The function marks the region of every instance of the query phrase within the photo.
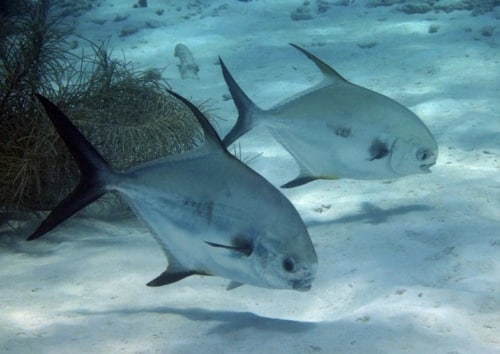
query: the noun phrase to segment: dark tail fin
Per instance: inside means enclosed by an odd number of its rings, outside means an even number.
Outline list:
[[[223,142],[226,147],[227,147],[244,134],[256,126],[256,123],[254,117],[254,113],[262,110],[255,105],[239,86],[233,78],[221,58],[219,60],[223,75],[239,114],[235,125],[228,134],[224,137]]]
[[[99,153],[62,112],[51,102],[40,94],[36,96],[44,107],[47,114],[58,133],[75,159],[81,172],[81,177],[78,185],[64,200],[60,202],[28,239],[29,240],[37,239],[53,229],[59,224],[107,192],[106,185],[105,176],[114,173],[107,163]]]

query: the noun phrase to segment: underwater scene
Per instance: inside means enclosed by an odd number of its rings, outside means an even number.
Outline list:
[[[0,353],[449,353],[500,353],[500,0],[18,0],[0,2],[0,349]]]

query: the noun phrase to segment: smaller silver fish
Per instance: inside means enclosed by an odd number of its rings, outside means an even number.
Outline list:
[[[220,60],[223,75],[237,108],[239,114],[236,124],[223,140],[227,147],[240,137],[257,126],[264,126],[268,128],[276,140],[290,153],[299,165],[300,171],[299,176],[281,187],[286,188],[295,187],[317,179],[336,179],[340,178],[363,179],[385,179],[420,173],[429,173],[431,166],[435,164],[438,153],[437,144],[427,127],[414,113],[395,101],[383,95],[349,82],[328,65],[312,54],[294,44],[290,44],[311,59],[324,75],[323,82],[299,94],[268,110],[262,110],[253,103],[234,80],[224,63]]]
[[[200,124],[205,137],[204,143],[195,149],[137,165],[124,172],[113,171],[99,153],[57,107],[44,97],[37,95],[54,126],[78,164],[81,172],[80,183],[49,215],[27,240],[32,240],[40,237],[108,191],[117,191],[149,229],[167,256],[168,264],[166,271],[150,282],[148,286],[159,286],[169,284],[195,274],[220,276],[232,280],[228,288],[233,288],[242,284],[249,284],[260,287],[305,290],[310,288],[316,271],[317,256],[305,225],[293,205],[269,182],[228,153],[210,123],[196,107],[177,94],[170,92],[190,108]]]

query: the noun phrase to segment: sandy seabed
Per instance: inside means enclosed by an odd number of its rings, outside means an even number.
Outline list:
[[[306,222],[319,257],[319,271],[312,290],[305,293],[264,289],[246,286],[226,292],[227,280],[214,277],[192,277],[167,287],[149,288],[144,285],[165,269],[165,256],[146,229],[135,218],[97,219],[77,215],[37,242],[24,242],[25,233],[4,228],[0,241],[0,352],[11,353],[367,353],[500,353],[500,191],[499,30],[485,36],[485,27],[497,28],[499,21],[492,12],[477,16],[461,11],[409,15],[395,10],[396,6],[369,8],[360,0],[349,6],[334,6],[308,20],[294,21],[290,15],[301,2],[278,0],[188,2],[150,1],[148,8],[133,8],[130,1],[102,0],[100,5],[74,18],[77,33],[95,41],[108,40],[116,55],[124,55],[138,67],[163,69],[163,75],[177,92],[198,102],[210,98],[220,118],[216,129],[223,135],[231,128],[237,114],[216,61],[220,54],[243,89],[259,106],[267,108],[322,80],[316,66],[286,43],[298,43],[317,55],[351,81],[394,98],[421,116],[439,143],[440,156],[431,174],[381,181],[317,181],[292,190],[284,190]],[[278,186],[296,176],[298,168],[288,154],[265,131],[257,130],[239,140],[244,159],[259,155],[250,166]],[[179,42],[189,46],[200,68],[198,80],[181,80],[173,50]],[[137,28],[135,32],[123,36],[123,28]],[[112,21],[118,15],[125,17],[124,21]]]

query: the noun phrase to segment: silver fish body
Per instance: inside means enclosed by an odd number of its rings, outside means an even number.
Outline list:
[[[118,191],[138,217],[147,225],[167,256],[168,264],[167,270],[147,285],[158,286],[169,284],[194,274],[219,276],[232,280],[232,287],[241,284],[249,284],[261,287],[308,290],[314,278],[317,265],[317,256],[306,228],[297,211],[287,199],[267,181],[228,153],[215,132],[201,112],[189,102],[176,94],[172,93],[190,107],[204,131],[205,141],[200,147],[190,151],[141,164],[122,173],[112,170],[93,147],[58,109],[44,97],[39,97],[54,125],[76,159],[82,172],[82,179],[75,191],[59,204],[28,240],[37,239],[107,191]]]
[[[363,179],[383,179],[430,172],[430,166],[435,164],[438,152],[437,143],[427,127],[414,113],[390,98],[360,86],[350,83],[324,62],[298,46],[293,45],[315,63],[324,75],[324,80],[318,85],[268,110],[259,109],[243,92],[236,83],[223,63],[221,62],[223,73],[239,112],[238,120],[235,126],[224,139],[226,146],[257,126],[266,126],[278,142],[294,157],[300,168],[299,176],[282,187],[294,187],[316,179],[336,179],[340,178]]]
[[[174,158],[131,169],[115,188],[121,193],[135,212],[151,229],[154,236],[166,252],[169,263],[167,275],[172,272],[172,267],[180,267],[181,271],[192,270],[199,274],[217,275],[240,283],[272,288],[304,289],[310,287],[315,271],[316,255],[306,229],[299,215],[286,198],[258,175],[251,173],[236,158],[221,159],[218,153],[209,156],[202,150],[183,154]],[[294,273],[286,271],[284,265],[287,261],[294,263]],[[183,181],[183,183],[169,183],[169,181]],[[149,285],[156,285],[155,280]]]

